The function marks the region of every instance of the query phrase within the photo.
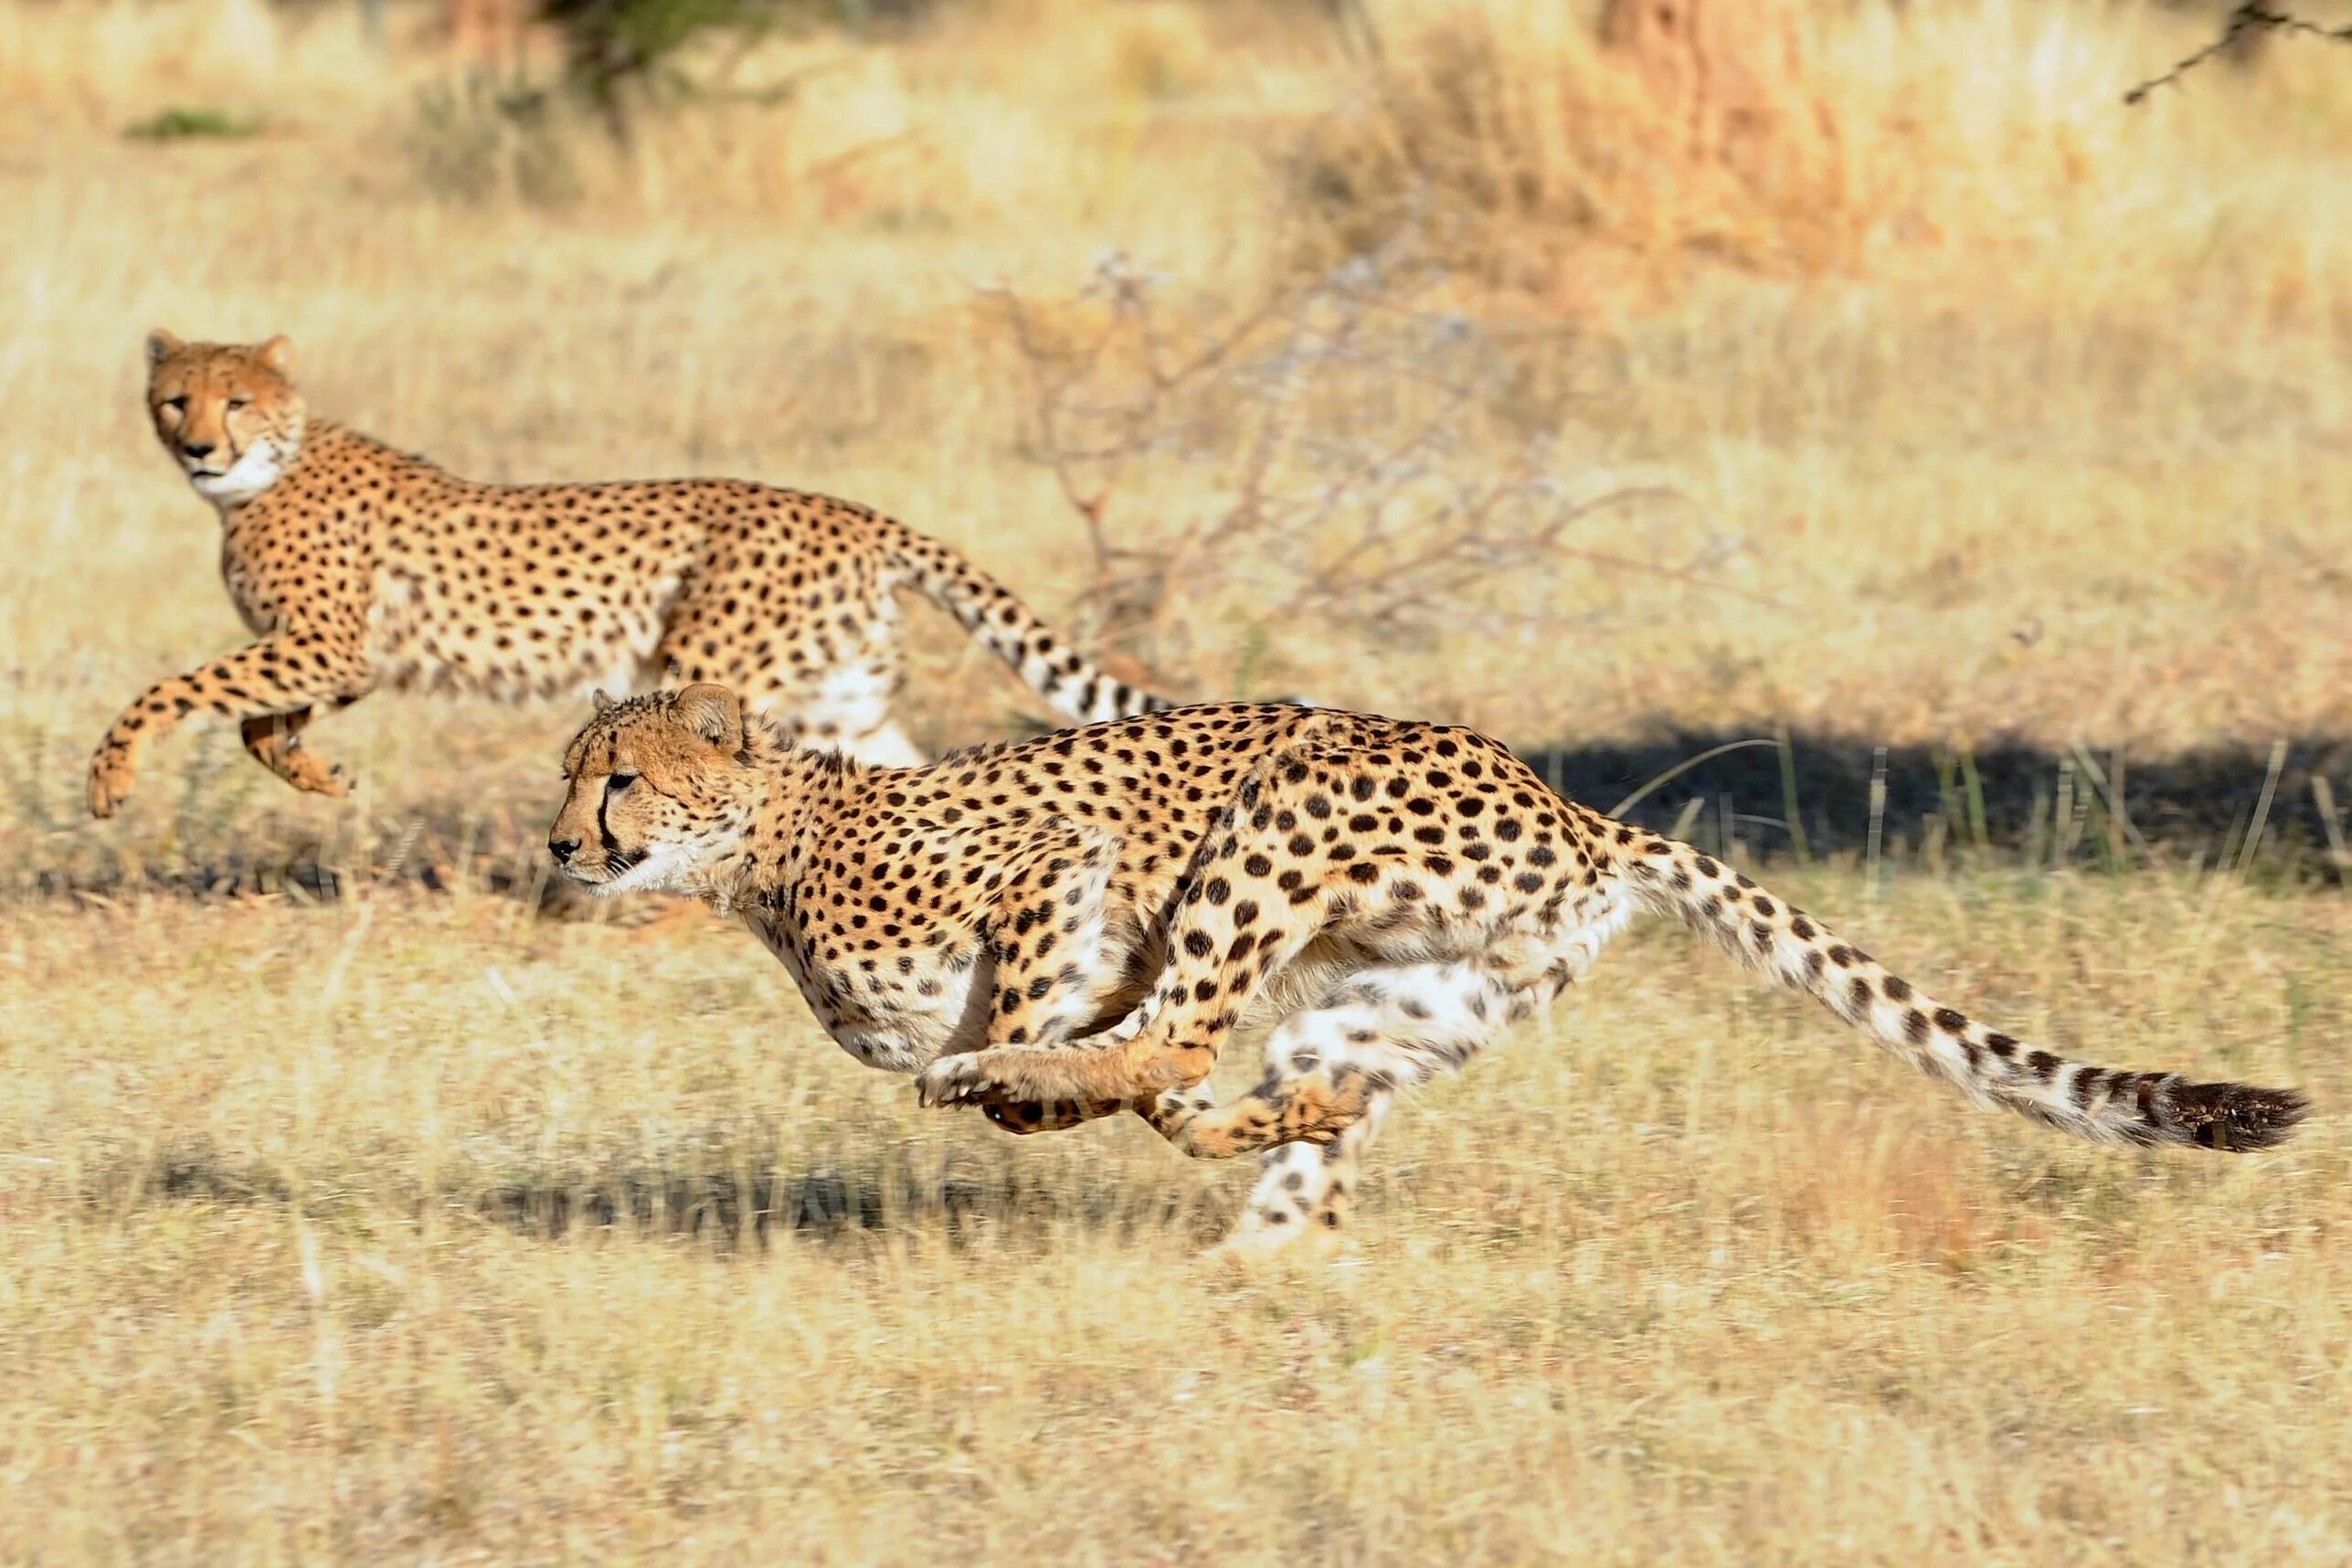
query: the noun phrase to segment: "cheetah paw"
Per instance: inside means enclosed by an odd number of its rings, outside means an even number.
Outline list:
[[[1361,1262],[1361,1245],[1347,1233],[1313,1225],[1294,1224],[1283,1226],[1245,1225],[1198,1255],[1204,1264],[1230,1268],[1245,1268],[1278,1258],[1315,1264],[1352,1264]]]
[[[88,777],[87,801],[92,817],[101,820],[111,818],[132,793],[136,773],[135,763],[126,748],[102,747],[92,758]]]
[[[981,1059],[986,1052],[970,1052],[944,1056],[923,1070],[917,1076],[918,1101],[927,1107],[973,1104],[1005,1098],[1004,1086],[990,1075]]]
[[[294,767],[285,775],[287,782],[298,789],[334,799],[347,798],[355,787],[355,780],[341,764],[325,762],[313,757],[296,757]]]

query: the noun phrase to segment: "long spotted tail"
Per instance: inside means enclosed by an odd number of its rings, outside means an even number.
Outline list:
[[[2105,1143],[2192,1146],[2232,1151],[2260,1150],[2282,1143],[2310,1111],[2303,1093],[2230,1083],[2192,1083],[2177,1074],[2109,1069],[2061,1058],[1979,1022],[1921,992],[1810,917],[1690,845],[1629,830],[1618,832],[1617,867],[1626,887],[1645,906],[1677,916],[1712,938],[1743,961],[1814,998],[1905,1061],[1953,1085],[1981,1105],[2008,1109],[2077,1136]]]
[[[1165,709],[1169,702],[1101,672],[1074,648],[1064,644],[1012,592],[948,546],[902,524],[887,524],[898,566],[911,584],[954,618],[1054,709],[1075,723],[1094,723]]]

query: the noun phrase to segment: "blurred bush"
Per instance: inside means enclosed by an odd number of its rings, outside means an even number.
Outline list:
[[[133,140],[161,142],[191,139],[238,139],[254,135],[262,128],[258,121],[237,116],[217,108],[172,106],[125,128],[124,134]]]
[[[737,56],[773,34],[804,34],[830,27],[862,33],[879,21],[907,20],[928,6],[913,0],[540,0],[539,14],[563,38],[566,82],[600,114],[617,139],[627,142],[631,117],[641,109],[708,96],[716,90],[685,62],[697,48],[714,43]]]

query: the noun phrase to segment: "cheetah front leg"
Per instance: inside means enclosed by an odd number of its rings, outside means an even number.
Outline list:
[[[1058,816],[1048,821],[985,885],[991,904],[979,931],[987,954],[991,991],[987,1033],[973,1047],[937,1062],[924,1075],[926,1103],[942,1103],[928,1088],[931,1082],[960,1080],[960,1065],[979,1061],[999,1049],[1067,1048],[1074,1031],[1100,1021],[1108,993],[1124,982],[1124,963],[1110,941],[1107,892],[1120,847],[1118,839],[1097,827]],[[1085,1097],[1057,1097],[1050,1100],[984,1092],[958,1098],[980,1105],[991,1122],[1016,1134],[1057,1130],[1128,1109],[1128,1104]]]
[[[1242,1021],[1268,978],[1289,961],[1325,922],[1322,879],[1291,865],[1285,838],[1298,832],[1296,813],[1274,799],[1277,774],[1286,774],[1295,759],[1278,753],[1255,768],[1196,853],[1184,897],[1171,920],[1168,963],[1150,997],[1096,1048],[1003,1041],[982,1051],[942,1059],[925,1070],[918,1086],[925,1104],[983,1103],[994,1100],[1108,1104],[1153,1101],[1168,1091],[1188,1089],[1208,1076],[1226,1039]]]
[[[102,738],[89,765],[88,800],[93,817],[111,817],[132,792],[142,748],[200,710],[245,722],[272,720],[323,705],[344,705],[365,694],[369,683],[366,661],[356,651],[321,632],[277,633],[196,670],[154,684],[124,710]],[[288,724],[282,744],[265,730],[257,747],[255,733],[248,729],[246,743],[258,758],[297,787],[338,794],[346,787],[332,766],[296,752],[291,743],[301,724]]]
[[[980,1101],[980,1109],[991,1123],[1015,1136],[1065,1130],[1092,1121],[1133,1112],[1149,1115],[1151,1101],[1062,1100],[1049,1102],[1017,1100],[1001,1097]]]
[[[352,786],[345,768],[302,747],[301,734],[315,715],[316,708],[306,706],[287,713],[246,719],[239,724],[244,747],[254,758],[295,789],[335,798],[346,796]]]

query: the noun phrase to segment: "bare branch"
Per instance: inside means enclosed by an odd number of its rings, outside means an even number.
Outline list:
[[[1710,573],[1722,556],[1717,537],[1683,567],[1640,559],[1575,535],[1612,512],[1687,498],[1658,486],[1620,486],[1578,496],[1556,473],[1556,411],[1533,414],[1510,374],[1524,360],[1456,311],[1435,307],[1451,281],[1420,247],[1401,243],[1227,311],[1171,303],[1163,285],[1122,257],[1107,258],[1075,299],[1044,303],[999,290],[987,294],[1027,367],[1031,399],[1022,448],[1047,469],[1080,523],[1092,557],[1093,594],[1079,624],[1162,671],[1217,680],[1201,662],[1227,658],[1233,625],[1332,627],[1347,637],[1395,641],[1567,623],[1540,604],[1542,582],[1566,566],[1624,571],[1753,599]]]
[[[2177,62],[2170,70],[2142,82],[2126,91],[2122,99],[2125,105],[2137,105],[2157,88],[2177,85],[2188,73],[2232,48],[2241,37],[2252,34],[2274,32],[2306,35],[2335,42],[2352,42],[2352,24],[2331,28],[2273,9],[2254,0],[2249,0],[2232,9],[2220,34],[2212,41]]]

